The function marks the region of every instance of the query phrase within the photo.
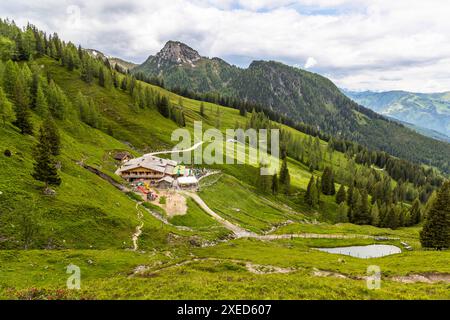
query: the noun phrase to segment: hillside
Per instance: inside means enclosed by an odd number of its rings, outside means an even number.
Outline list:
[[[359,143],[374,150],[382,150],[402,158],[419,163],[431,164],[448,173],[450,169],[448,159],[450,159],[450,144],[425,137],[395,122],[390,121],[374,112],[359,105],[348,98],[328,79],[319,75],[272,61],[253,61],[247,69],[241,69],[231,65],[220,59],[201,57],[197,51],[179,42],[169,41],[161,51],[133,70],[134,74],[144,74],[147,78],[158,77],[163,78],[165,87],[179,91],[185,90],[206,94],[218,93],[223,96],[259,105],[281,117],[294,121],[305,123],[328,134]]]
[[[397,91],[375,92],[370,91],[358,92],[343,90],[343,93],[356,102],[375,111],[376,112],[414,125],[439,132],[448,137],[450,136],[450,92],[438,93],[417,93],[402,91]]]
[[[450,137],[442,133],[435,130],[426,128],[410,123],[402,121],[397,119],[391,118],[392,120],[397,121],[403,125],[425,136],[438,140],[450,143]]]

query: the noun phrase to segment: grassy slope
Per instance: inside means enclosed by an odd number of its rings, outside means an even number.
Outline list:
[[[32,162],[31,151],[36,139],[32,137],[22,137],[13,126],[0,127],[0,151],[7,148],[13,151],[11,159],[0,155],[0,248],[21,248],[20,225],[23,213],[30,214],[39,227],[34,239],[34,247],[56,246],[73,250],[31,251],[0,250],[0,297],[19,298],[29,293],[31,286],[43,289],[43,297],[65,287],[67,276],[64,269],[70,262],[82,267],[83,286],[81,292],[66,292],[62,294],[74,298],[298,298],[373,298],[444,297],[446,285],[403,285],[389,282],[381,292],[367,291],[363,281],[310,277],[310,268],[315,267],[355,274],[364,274],[367,262],[347,257],[344,266],[336,264],[337,256],[309,250],[311,246],[337,246],[343,244],[361,244],[371,242],[367,240],[304,240],[265,242],[253,240],[238,240],[208,248],[193,248],[185,243],[195,235],[210,239],[224,236],[227,232],[188,199],[188,215],[171,219],[173,224],[191,227],[195,231],[181,231],[165,225],[145,213],[143,232],[139,242],[140,248],[149,252],[133,252],[122,250],[131,247],[131,236],[139,222],[135,202],[95,175],[78,166],[75,162],[81,159],[113,176],[115,164],[110,157],[115,149],[132,151],[125,141],[142,150],[166,148],[174,144],[170,139],[170,134],[176,127],[174,123],[162,117],[154,110],[135,110],[128,95],[118,90],[109,90],[82,82],[76,72],[69,73],[52,60],[42,58],[41,63],[50,70],[54,79],[67,93],[72,101],[79,90],[94,98],[100,107],[106,124],[112,128],[113,137],[88,127],[78,121],[75,109],[67,120],[58,122],[63,142],[61,175],[63,180],[56,197],[45,197],[40,194],[41,185],[31,178]],[[254,166],[219,166],[226,174],[215,184],[200,193],[211,208],[231,220],[257,232],[269,229],[271,225],[290,219],[298,222],[305,217],[300,212],[310,213],[302,203],[302,195],[311,174],[304,166],[290,158],[291,180],[297,195],[272,197],[259,195],[252,186],[256,170]],[[448,272],[448,252],[431,252],[416,251],[376,260],[391,274],[431,271]],[[147,278],[127,277],[137,265],[144,265],[154,268],[190,259],[191,255],[227,259],[240,259],[257,263],[302,268],[293,274],[255,275],[243,269],[242,265],[231,261],[202,261],[161,271],[158,276]],[[281,228],[282,232],[366,233],[399,235],[417,247],[417,227],[395,231],[356,226],[308,225],[297,223]],[[245,123],[236,110],[205,103],[206,117],[202,119],[199,113],[199,102],[183,98],[189,129],[193,120],[203,120],[205,128],[214,126],[217,107],[221,114],[221,128],[234,127],[236,121]],[[332,197],[323,197],[322,215],[331,219],[335,206]],[[331,162],[346,164],[342,154],[335,153]],[[173,103],[178,103],[179,96],[169,94]],[[34,121],[37,126],[40,120],[35,116]],[[91,248],[107,250],[78,250]],[[241,211],[233,210],[237,205]]]

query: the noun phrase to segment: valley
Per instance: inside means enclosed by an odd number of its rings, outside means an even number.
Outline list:
[[[55,34],[50,39],[33,27],[24,31],[4,20],[0,24],[0,35],[10,41],[22,33],[35,40],[29,56],[13,56],[0,63],[0,102],[3,120],[0,128],[0,299],[353,299],[449,299],[450,251],[441,245],[423,246],[421,232],[426,227],[428,215],[448,198],[448,144],[431,140],[358,109],[330,105],[330,114],[351,113],[351,122],[326,132],[302,130],[283,121],[277,122],[259,109],[248,110],[186,97],[111,66],[71,43],[62,42]],[[149,179],[128,180],[116,173],[128,162],[144,156],[153,157],[161,163],[170,158],[173,148],[178,142],[170,139],[174,130],[182,128],[193,134],[195,121],[201,121],[204,130],[214,128],[223,134],[228,129],[279,129],[281,138],[281,164],[279,170],[268,176],[260,175],[261,163],[254,164],[248,157],[243,164],[183,164],[189,172],[207,172],[194,188],[164,188]],[[369,245],[375,244],[395,245],[402,253],[366,259],[323,252],[315,249]],[[374,265],[381,269],[381,288],[374,290],[367,287],[368,267]],[[69,264],[81,268],[80,290],[67,288]],[[420,149],[420,156],[401,158],[402,152],[391,152],[390,140],[399,138],[411,154]],[[369,140],[373,128],[386,143],[383,148],[356,142]],[[42,128],[52,122],[60,142],[49,143]],[[358,125],[353,143],[350,136],[333,135],[340,127]],[[184,152],[207,146],[213,141],[200,141]],[[335,102],[342,98],[333,89],[328,98]],[[176,203],[169,213],[167,198],[172,195]],[[311,83],[329,81],[306,74]],[[147,200],[150,190],[158,195],[158,200]],[[129,155],[129,160],[116,160],[116,154]],[[190,51],[188,63],[200,61]],[[439,149],[428,163],[420,161]],[[60,145],[59,152],[49,153],[55,145]],[[10,103],[14,114],[4,112]],[[218,154],[222,157],[227,151],[225,146]],[[283,110],[280,116],[289,115],[290,110]]]

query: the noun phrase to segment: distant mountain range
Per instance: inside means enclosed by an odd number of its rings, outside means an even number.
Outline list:
[[[133,68],[131,72],[136,74],[141,73],[148,77],[162,77],[165,85],[168,89],[190,90],[199,93],[215,93],[260,105],[280,116],[295,122],[302,122],[333,136],[356,142],[376,150],[383,150],[392,154],[412,161],[433,164],[445,170],[449,170],[450,144],[431,139],[411,130],[404,125],[380,115],[350,99],[331,81],[323,76],[273,61],[253,61],[248,68],[239,68],[219,58],[202,57],[197,51],[185,44],[177,41],[168,41],[159,53],[151,56],[142,64]]]
[[[414,125],[414,128],[424,134],[431,135],[435,138],[450,141],[450,92],[438,93],[417,93],[402,91],[397,91],[377,92],[369,91],[359,92],[342,90],[345,94],[356,102],[379,113],[408,123]],[[431,132],[425,129],[432,130]]]

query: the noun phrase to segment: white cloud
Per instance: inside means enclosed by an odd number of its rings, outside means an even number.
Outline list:
[[[317,63],[316,59],[315,59],[312,57],[308,57],[308,58],[305,63],[304,66],[305,69],[307,69],[312,67],[316,65]]]
[[[291,0],[247,0],[191,0],[187,1],[177,0],[168,1],[106,0],[89,1],[85,0],[47,0],[35,1],[18,0],[0,2],[0,16],[14,18],[19,25],[24,25],[28,20],[49,32],[58,32],[62,38],[136,62],[142,62],[150,54],[156,53],[168,39],[183,41],[207,56],[230,57],[231,62],[252,59],[271,59],[293,64],[299,61],[307,61],[303,68],[314,66],[314,70],[328,76],[339,85],[347,88],[360,90],[367,89],[379,90],[400,89],[423,92],[450,90],[450,21],[448,17],[450,2],[443,0],[422,1],[416,0]]]

